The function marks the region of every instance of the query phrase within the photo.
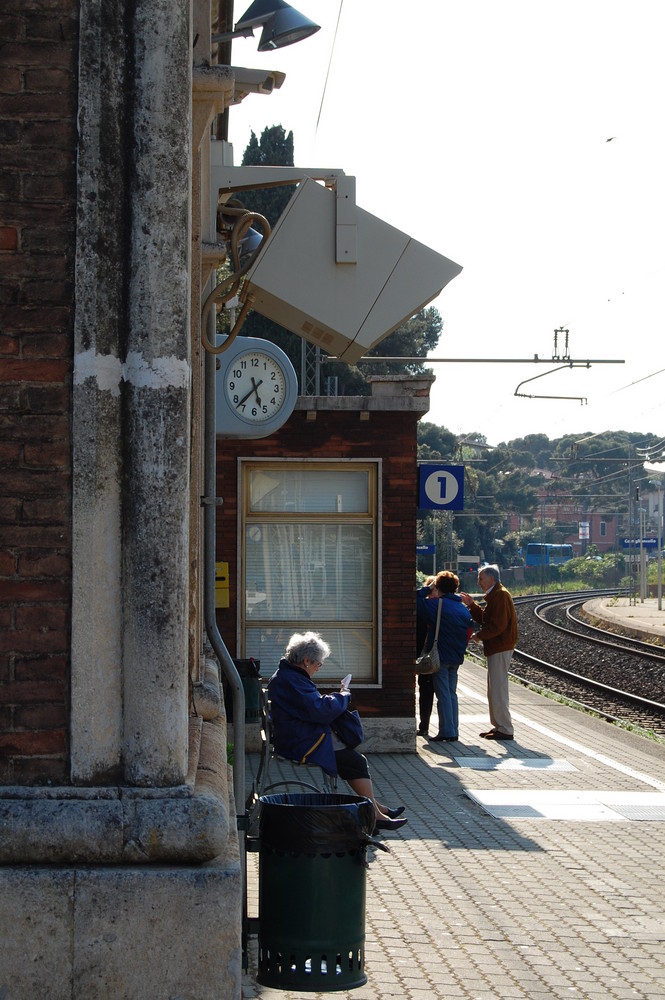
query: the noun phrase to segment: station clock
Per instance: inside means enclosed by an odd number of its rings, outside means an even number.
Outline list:
[[[237,337],[228,349],[217,356],[220,364],[216,377],[216,432],[224,436],[238,438],[260,438],[268,436],[281,427],[293,412],[297,398],[297,377],[291,361],[281,349],[269,341],[248,337]]]

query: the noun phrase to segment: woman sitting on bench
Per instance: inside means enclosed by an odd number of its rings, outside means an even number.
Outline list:
[[[367,759],[362,753],[343,744],[333,731],[335,720],[347,710],[351,695],[348,689],[322,696],[312,679],[330,653],[330,647],[316,632],[291,635],[286,651],[268,685],[275,752],[288,759],[317,764],[328,774],[341,776],[357,795],[368,798],[374,805],[377,830],[396,830],[407,822],[406,818],[397,818],[404,810],[403,806],[390,809],[375,800]]]

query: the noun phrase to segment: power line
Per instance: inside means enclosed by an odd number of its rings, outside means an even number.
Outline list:
[[[335,45],[342,12],[343,0],[340,0],[340,4],[338,14],[328,65],[322,93],[322,96],[320,106],[315,128],[315,132],[318,131],[319,124],[325,97],[327,88],[329,74],[335,49]]]
[[[614,394],[636,385],[655,376],[664,373],[665,369],[661,369],[642,378],[637,380],[617,389],[610,393],[610,395]]]
[[[364,355],[355,363],[366,362],[401,362],[426,366],[433,363],[495,364],[499,363],[516,364],[550,364],[559,360],[555,358],[540,358],[537,354],[530,358],[461,358],[425,357],[419,356],[415,357],[395,356]],[[578,359],[566,358],[561,361],[565,367],[581,366],[589,366],[593,364],[625,364],[625,359]],[[331,361],[340,360],[336,357],[331,356],[326,359]]]

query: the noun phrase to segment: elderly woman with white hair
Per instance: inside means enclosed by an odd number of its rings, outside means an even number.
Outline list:
[[[315,631],[291,635],[286,651],[268,685],[275,751],[285,758],[317,764],[329,775],[338,775],[346,781],[357,795],[368,798],[374,805],[377,830],[396,830],[407,822],[406,818],[398,818],[404,810],[403,805],[391,810],[376,800],[366,757],[357,750],[344,745],[334,731],[336,719],[343,715],[348,707],[351,695],[346,688],[330,694],[321,694],[312,679],[330,653],[330,647]]]

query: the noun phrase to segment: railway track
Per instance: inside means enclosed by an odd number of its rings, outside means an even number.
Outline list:
[[[545,689],[611,720],[649,730],[661,737],[665,737],[665,648],[585,623],[580,610],[585,601],[613,593],[593,591],[515,599],[520,637],[513,657],[511,675],[524,683]]]

